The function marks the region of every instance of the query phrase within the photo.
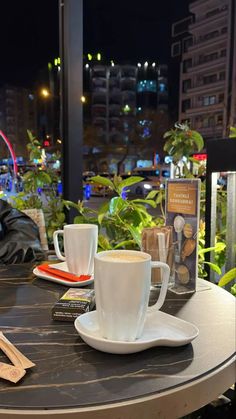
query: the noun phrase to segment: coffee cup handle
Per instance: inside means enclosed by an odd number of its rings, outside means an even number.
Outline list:
[[[151,261],[151,267],[154,268],[159,268],[163,269],[163,275],[161,288],[159,297],[156,303],[150,307],[148,307],[148,313],[152,312],[157,311],[161,308],[165,300],[167,292],[170,274],[170,270],[169,266],[165,263],[158,261]]]
[[[56,256],[61,260],[64,261],[67,259],[61,254],[58,241],[58,235],[60,234],[64,235],[64,231],[62,230],[58,230],[53,233],[53,239]]]

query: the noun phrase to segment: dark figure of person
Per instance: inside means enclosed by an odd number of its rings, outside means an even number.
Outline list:
[[[0,264],[12,264],[21,263],[39,260],[44,260],[45,255],[41,247],[38,227],[32,219],[25,214],[12,207],[5,201],[0,199]]]

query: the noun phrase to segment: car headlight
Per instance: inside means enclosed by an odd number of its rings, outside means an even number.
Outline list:
[[[152,187],[150,184],[145,184],[143,185],[144,189],[145,189],[149,190],[153,188]]]

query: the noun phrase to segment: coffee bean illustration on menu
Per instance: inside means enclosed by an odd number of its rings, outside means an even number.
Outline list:
[[[175,279],[174,284],[171,290],[177,293],[195,292],[196,288],[196,282],[198,274],[198,241],[200,197],[200,185],[201,181],[198,179],[169,179],[166,183],[166,225],[173,226],[174,256],[175,266]]]

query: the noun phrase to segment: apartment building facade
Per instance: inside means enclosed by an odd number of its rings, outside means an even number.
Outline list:
[[[30,130],[36,133],[37,127],[37,116],[35,98],[34,94],[29,90],[24,88],[6,85],[0,88],[0,128],[10,141],[16,156],[28,157],[26,145],[28,141],[27,130]],[[8,158],[8,151],[4,143],[0,142],[0,158]]]
[[[90,114],[90,122],[97,130],[99,134],[99,144],[104,144],[104,162],[107,161],[107,170],[116,171],[116,164],[128,149],[128,154],[125,160],[124,171],[130,170],[134,167],[137,156],[135,148],[132,146],[131,133],[140,116],[140,131],[143,136],[143,142],[148,137],[150,129],[150,121],[148,117],[143,116],[149,112],[158,112],[156,111],[168,112],[168,91],[167,66],[154,63],[146,63],[134,65],[129,64],[113,65],[105,65],[100,64],[92,65],[85,64],[85,75],[84,80],[88,80],[87,87],[85,87],[85,96],[89,97],[86,114],[86,119]],[[102,167],[106,169],[106,162]]]
[[[203,136],[205,140],[223,138],[228,136],[230,126],[236,125],[236,4],[235,0],[196,0],[190,4],[189,9],[193,16],[193,22],[189,24],[188,30],[190,35],[190,39],[187,49],[183,52],[180,70],[179,121],[189,120],[192,128],[198,130]]]

